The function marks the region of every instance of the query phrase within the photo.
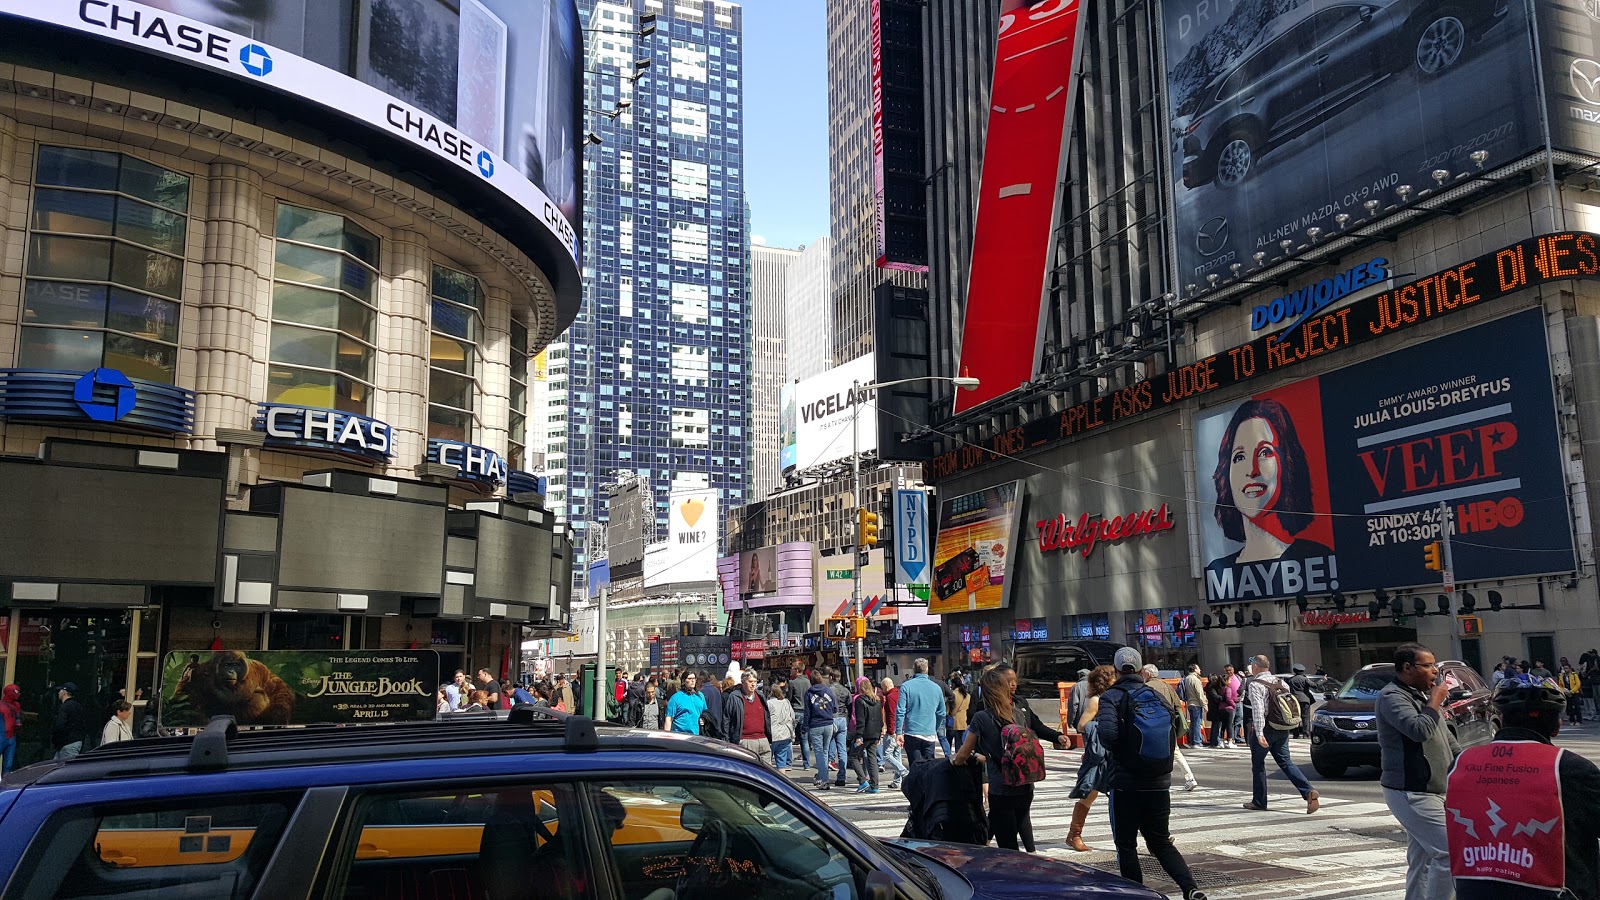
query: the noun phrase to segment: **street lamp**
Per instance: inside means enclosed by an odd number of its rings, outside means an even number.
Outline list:
[[[959,389],[971,391],[979,387],[980,382],[978,378],[964,376],[918,376],[884,382],[870,382],[864,385],[858,379],[853,382],[851,411],[852,455],[852,502],[856,509],[857,532],[855,553],[852,563],[853,584],[852,593],[852,619],[859,619],[862,614],[861,579],[861,554],[864,549],[861,544],[860,522],[861,498],[859,485],[860,459],[858,421],[861,402],[861,393],[914,382],[933,381],[949,382]],[[856,641],[856,679],[864,678],[864,638],[857,636]]]

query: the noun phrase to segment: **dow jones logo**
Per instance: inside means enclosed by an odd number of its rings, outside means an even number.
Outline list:
[[[269,52],[260,44],[252,43],[240,48],[239,57],[242,66],[248,74],[258,77],[264,77],[272,71],[273,65],[272,58]]]

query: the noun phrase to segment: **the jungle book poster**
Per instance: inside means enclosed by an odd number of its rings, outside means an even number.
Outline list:
[[[174,650],[166,656],[162,672],[159,722],[163,728],[203,727],[213,715],[232,715],[240,726],[343,724],[431,719],[436,711],[435,692],[439,683],[438,654],[432,650],[328,651],[298,651]]]

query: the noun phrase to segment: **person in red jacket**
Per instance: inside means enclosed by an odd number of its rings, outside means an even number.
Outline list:
[[[22,713],[20,703],[21,690],[19,684],[6,685],[0,695],[0,776],[8,772],[13,768],[16,744],[21,725]]]

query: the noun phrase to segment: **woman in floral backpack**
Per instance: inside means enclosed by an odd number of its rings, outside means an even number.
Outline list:
[[[1016,850],[1020,847],[1032,853],[1035,848],[1030,808],[1035,794],[1034,783],[1044,777],[1041,738],[1059,749],[1067,749],[1066,738],[1043,723],[1023,705],[1014,703],[1017,680],[1016,670],[1004,663],[988,668],[982,675],[982,697],[984,709],[970,718],[968,730],[963,744],[950,760],[953,765],[964,765],[975,753],[986,766],[991,826],[996,843],[1003,848]]]

